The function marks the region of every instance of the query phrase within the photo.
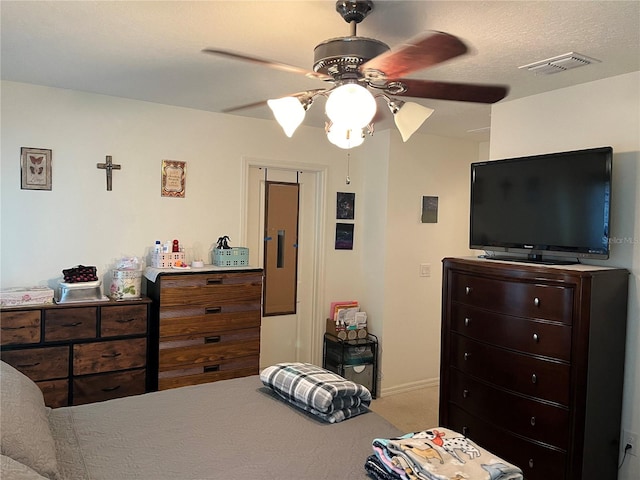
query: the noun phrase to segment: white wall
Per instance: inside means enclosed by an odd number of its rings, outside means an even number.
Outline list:
[[[612,242],[610,260],[590,263],[627,268],[630,272],[624,395],[622,427],[640,434],[640,369],[638,363],[638,352],[640,348],[640,189],[640,71],[608,79],[584,84],[522,99],[497,104],[493,107],[490,152],[491,159],[612,145],[614,151],[612,203],[611,236],[618,241]],[[620,472],[620,480],[640,478],[640,457],[628,455]]]
[[[321,129],[302,127],[289,140],[275,122],[5,81],[1,85],[0,288],[58,283],[62,269],[81,264],[98,266],[101,279],[112,267],[116,259],[124,255],[146,256],[154,240],[178,239],[187,247],[187,260],[207,258],[210,247],[220,235],[229,235],[233,245],[242,237],[243,157],[270,159],[273,163],[298,165],[302,162],[327,167],[324,269],[320,294],[328,308],[330,301],[358,299],[369,314],[372,331],[380,336],[382,351],[383,389],[401,389],[438,378],[439,352],[441,257],[465,253],[468,199],[468,164],[478,157],[478,144],[417,134],[404,145],[396,131],[380,131],[350,154],[351,185],[346,185],[347,152],[330,145]],[[22,146],[53,149],[52,191],[20,190],[20,150]],[[356,192],[354,250],[333,250],[335,231],[335,200],[337,191]],[[187,161],[186,197],[182,199],[160,197],[160,168],[162,159]],[[420,224],[421,195],[437,195],[440,199],[439,224]],[[95,167],[109,155],[123,168],[113,173],[113,191],[106,192],[105,172]],[[432,278],[418,278],[418,264],[432,263]],[[324,326],[324,317],[314,320]]]

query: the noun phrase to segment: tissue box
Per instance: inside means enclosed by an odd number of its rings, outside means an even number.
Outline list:
[[[0,306],[6,307],[39,304],[53,304],[54,290],[48,287],[36,286],[34,287],[18,287],[0,290]]]

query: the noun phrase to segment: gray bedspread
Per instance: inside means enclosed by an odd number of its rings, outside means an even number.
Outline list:
[[[302,479],[368,479],[363,466],[372,449],[373,438],[390,438],[403,433],[372,411],[336,424],[321,423],[308,414],[284,402],[263,386],[258,376],[254,376],[190,387],[186,387],[92,404],[54,409],[50,415],[50,423],[58,444],[59,464],[65,479],[124,480],[268,479],[273,480]]]

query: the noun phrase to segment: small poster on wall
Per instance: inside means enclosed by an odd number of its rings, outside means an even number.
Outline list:
[[[336,213],[336,219],[349,219],[353,220],[355,213],[355,193],[337,192]]]
[[[161,179],[161,195],[165,197],[185,198],[186,181],[186,162],[169,160],[162,160]]]
[[[354,224],[340,223],[336,223],[335,249],[339,249],[352,250],[353,246]]]
[[[437,223],[438,213],[438,196],[422,196],[422,208],[421,223]]]

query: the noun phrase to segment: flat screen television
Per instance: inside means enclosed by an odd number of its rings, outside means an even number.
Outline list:
[[[470,234],[470,248],[489,252],[488,258],[502,258],[494,252],[509,252],[508,259],[547,263],[577,263],[581,258],[604,259],[609,258],[609,234],[613,152],[611,146],[588,149],[472,163],[471,168]]]

